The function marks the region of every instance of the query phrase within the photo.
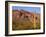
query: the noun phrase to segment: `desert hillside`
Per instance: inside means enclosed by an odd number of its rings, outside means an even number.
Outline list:
[[[40,29],[40,14],[34,13],[35,12],[30,12],[23,10],[13,10],[12,13],[12,29],[15,30],[21,30],[34,29]]]

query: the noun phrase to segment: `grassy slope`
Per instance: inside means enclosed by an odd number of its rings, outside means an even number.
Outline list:
[[[15,21],[12,22],[12,28],[14,30],[40,29],[40,21],[39,21],[39,23],[36,23],[36,28],[34,28],[34,23],[30,22],[31,21],[25,18],[22,19],[20,20],[17,20],[15,19]],[[39,19],[39,20],[41,20]]]

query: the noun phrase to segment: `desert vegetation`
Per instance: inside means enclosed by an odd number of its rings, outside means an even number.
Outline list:
[[[40,14],[34,13],[35,12],[30,12],[23,10],[13,10],[12,13],[12,30],[27,30],[36,29],[40,29]]]

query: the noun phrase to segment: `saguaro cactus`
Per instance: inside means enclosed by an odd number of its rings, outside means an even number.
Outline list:
[[[34,13],[34,30],[36,27],[36,15]]]

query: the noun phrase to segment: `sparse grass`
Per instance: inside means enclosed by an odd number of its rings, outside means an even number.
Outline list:
[[[36,29],[40,29],[40,23],[36,23],[36,27],[35,29],[33,24],[35,24],[26,19],[23,20],[15,20],[15,23],[14,21],[12,26],[13,28],[11,29],[16,30],[27,30]]]

